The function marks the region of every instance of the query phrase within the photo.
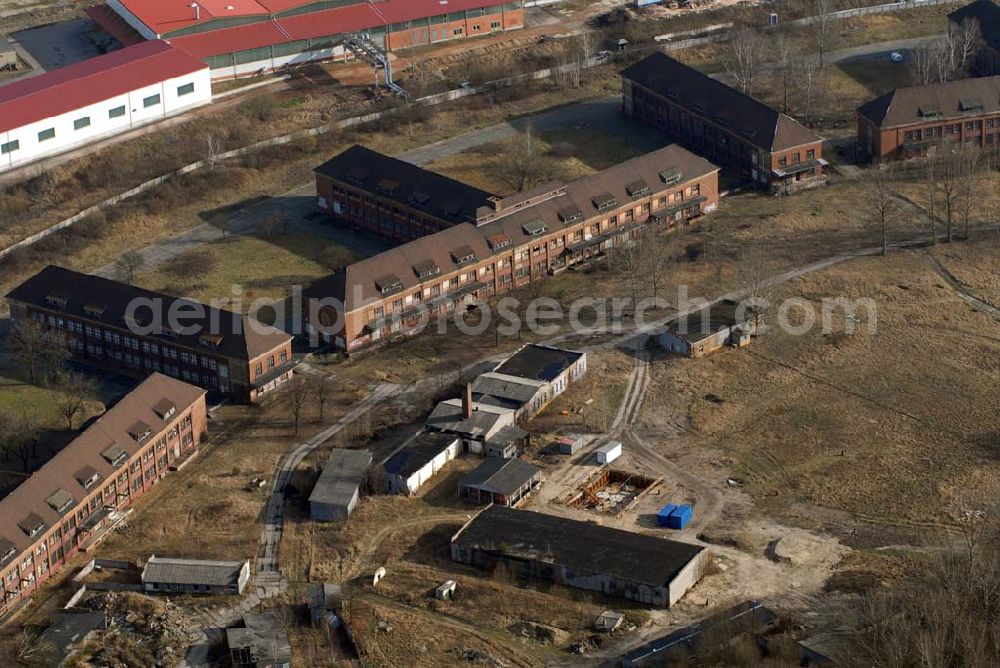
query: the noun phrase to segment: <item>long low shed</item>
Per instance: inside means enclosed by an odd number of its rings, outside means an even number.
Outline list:
[[[491,505],[473,517],[451,539],[452,560],[491,569],[500,562],[512,569],[516,575],[548,579],[567,586],[601,592],[658,607],[668,607],[676,603],[701,577],[707,553],[704,547],[535,512]]]

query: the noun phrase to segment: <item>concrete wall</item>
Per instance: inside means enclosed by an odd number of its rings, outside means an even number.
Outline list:
[[[313,520],[327,522],[347,520],[355,508],[359,500],[359,490],[355,489],[353,495],[346,505],[314,501],[310,503],[310,513]]]
[[[404,479],[399,476],[393,475],[388,476],[390,492],[411,495],[415,493],[418,489],[439,471],[450,461],[458,456],[460,448],[460,441],[458,438],[423,467],[408,478]]]
[[[680,572],[669,584],[669,597],[667,605],[672,607],[701,579],[706,565],[710,556],[707,550],[703,550],[683,568]]]
[[[49,156],[168,117],[211,102],[212,98],[208,67],[192,74],[166,80],[56,116],[47,118],[0,134],[0,145],[18,141],[18,150],[0,154],[0,172]],[[188,83],[194,83],[194,92],[182,96],[178,96],[178,88]],[[155,95],[161,96],[159,103],[148,107],[144,107],[144,99]],[[125,115],[111,119],[109,111],[125,106]],[[74,126],[75,120],[89,118],[90,125],[78,130]],[[55,130],[55,137],[41,141],[38,133]]]

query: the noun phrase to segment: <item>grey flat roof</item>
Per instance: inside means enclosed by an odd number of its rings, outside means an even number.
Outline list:
[[[491,372],[479,376],[473,381],[472,386],[473,397],[476,401],[511,408],[519,408],[529,402],[538,392],[542,386],[539,382],[508,375]]]
[[[459,438],[456,436],[434,431],[423,431],[409,444],[403,448],[389,459],[384,466],[386,472],[391,475],[398,475],[406,479],[415,473],[440,454]]]
[[[478,436],[483,436],[492,430],[510,409],[474,402],[474,409],[470,418],[464,419],[460,400],[450,400],[439,403],[425,421],[425,426],[431,429],[462,434],[473,437]]]
[[[666,328],[674,335],[691,343],[703,340],[715,333],[745,323],[749,318],[748,314],[743,320],[737,319],[738,303],[731,300],[723,300],[689,315],[685,318],[676,317],[666,322]]]
[[[162,558],[154,555],[147,562],[142,573],[142,583],[191,584],[214,586],[232,586],[238,583],[241,570],[247,562],[235,561],[220,561]]]
[[[314,487],[309,499],[309,503],[322,503],[338,505],[345,505],[349,504],[358,488],[364,480],[368,469],[372,461],[372,453],[368,450],[351,450],[333,448],[330,453],[328,460]]]
[[[535,380],[550,382],[582,357],[584,353],[535,344],[527,344],[493,370],[498,373]]]
[[[49,643],[53,648],[55,656],[49,657],[49,665],[55,666],[60,665],[75,644],[81,642],[92,631],[107,629],[106,614],[102,612],[64,612],[58,614],[52,624],[44,630],[39,639],[40,642]]]
[[[688,563],[705,549],[699,546],[535,512],[491,505],[474,517],[452,540],[458,545],[510,556],[548,562],[565,566],[578,574],[586,573],[605,574],[622,580],[647,584],[656,587],[668,585]]]
[[[540,469],[529,463],[519,459],[506,459],[499,457],[487,457],[479,466],[461,479],[460,486],[475,486],[491,492],[506,495],[513,494],[540,473]]]

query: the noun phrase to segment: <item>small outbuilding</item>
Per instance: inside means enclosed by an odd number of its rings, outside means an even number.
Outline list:
[[[622,455],[622,444],[617,441],[611,441],[606,444],[598,448],[596,452],[596,460],[598,464],[608,464]]]
[[[559,454],[570,455],[576,454],[582,446],[584,440],[584,436],[579,434],[567,434],[557,438],[555,443],[558,449]]]
[[[623,622],[625,616],[621,613],[610,611],[603,611],[598,617],[595,623],[595,629],[604,632],[614,632]]]
[[[409,495],[413,494],[448,462],[459,455],[461,439],[455,435],[430,431],[422,431],[400,450],[386,461],[385,467],[387,492]]]
[[[448,580],[436,588],[435,593],[435,598],[439,600],[449,600],[453,598],[457,585],[454,580]]]
[[[520,459],[506,459],[499,457],[488,457],[475,469],[463,477],[459,484],[459,494],[461,498],[478,504],[491,503],[507,506],[514,506],[538,487],[541,483],[541,469]]]
[[[336,584],[315,582],[310,584],[307,591],[307,599],[311,620],[314,626],[321,626],[325,622],[333,627],[337,627],[337,612],[342,608],[342,586]]]
[[[666,323],[665,329],[659,337],[659,344],[668,351],[694,358],[701,357],[725,346],[743,347],[749,344],[751,335],[756,331],[756,320],[751,311],[732,300],[722,300],[695,313],[675,318]]]
[[[142,591],[150,593],[203,594],[228,594],[237,595],[243,592],[250,578],[250,561],[220,561],[164,558],[153,555],[146,563],[141,574]]]
[[[244,627],[226,629],[226,636],[233,666],[251,666],[255,668],[291,668],[291,646],[284,626],[273,612],[267,612],[248,614],[243,617]]]
[[[342,521],[348,519],[359,501],[360,489],[366,478],[368,470],[372,462],[372,453],[367,450],[352,450],[333,448],[330,453],[327,463],[319,477],[309,498],[311,518],[316,521]]]

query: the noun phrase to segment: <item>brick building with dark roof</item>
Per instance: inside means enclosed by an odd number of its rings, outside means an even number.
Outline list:
[[[49,265],[7,294],[12,321],[30,318],[47,327],[65,335],[68,348],[75,359],[135,377],[143,377],[153,372],[160,372],[201,386],[210,391],[251,402],[291,377],[293,366],[290,335],[244,315],[103,278]],[[171,313],[177,316],[177,327],[170,326]]]
[[[790,117],[747,95],[658,51],[621,72],[623,103],[625,113],[663,130],[687,148],[723,167],[735,170],[749,176],[757,186],[784,193],[825,183],[822,139]]]
[[[947,15],[949,23],[949,31],[954,32],[962,30],[963,24],[973,22],[978,29],[980,43],[973,64],[974,73],[984,76],[1000,75],[1000,6],[993,0],[977,0]]]
[[[0,616],[54,574],[71,556],[96,544],[133,503],[195,450],[207,428],[205,390],[155,372],[85,429],[66,446],[0,501],[0,585],[3,597],[0,603]]]
[[[982,77],[896,89],[857,108],[859,157],[871,161],[879,161],[920,157],[937,154],[942,144],[952,144],[988,150],[1000,150],[1000,76]]]
[[[671,145],[568,183],[552,183],[510,197],[494,197],[476,211],[474,221],[461,221],[350,265],[310,286],[304,293],[309,302],[306,314],[307,328],[340,349],[351,352],[416,331],[426,318],[448,313],[465,302],[514,289],[604,254],[609,247],[634,239],[649,225],[670,229],[687,224],[718,206],[718,167],[679,146]],[[374,169],[364,184],[364,196],[377,202],[378,227],[392,228],[395,220],[427,217],[427,212],[412,204],[378,193],[378,173]],[[345,206],[345,195],[327,190],[319,174],[317,188],[329,211]],[[400,236],[417,234],[416,226]],[[376,164],[366,160],[360,167]]]

